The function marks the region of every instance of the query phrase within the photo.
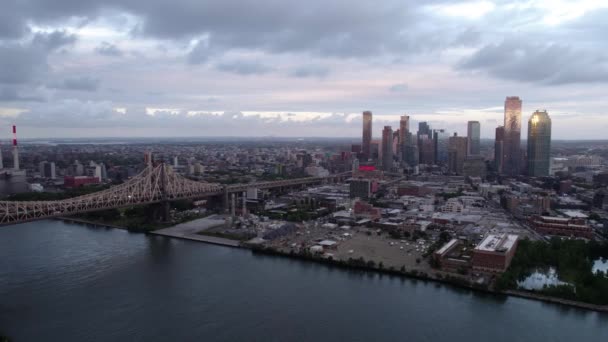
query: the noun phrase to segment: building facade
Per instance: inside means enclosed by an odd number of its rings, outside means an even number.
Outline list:
[[[434,131],[435,153],[435,163],[439,165],[447,165],[448,161],[448,154],[449,140],[450,136],[448,132],[444,129],[439,129]]]
[[[551,136],[551,119],[546,111],[536,111],[530,118],[528,122],[527,155],[527,171],[529,176],[539,177],[540,176],[549,176],[550,164]]]
[[[363,118],[362,141],[362,155],[365,161],[371,157],[371,152],[372,130],[372,111],[363,111]]]
[[[497,173],[502,173],[503,168],[504,164],[504,126],[498,126],[495,131],[494,162]]]
[[[516,176],[520,174],[521,168],[520,162],[521,160],[521,128],[522,100],[518,97],[506,97],[504,108],[504,152],[502,172],[503,174],[511,176]]]
[[[449,137],[449,141],[448,166],[448,171],[459,175],[463,175],[463,169],[464,163],[467,153],[468,137],[451,136],[453,137]]]
[[[472,155],[480,155],[480,123],[477,121],[468,121],[467,126],[467,155],[471,156]]]
[[[391,171],[393,167],[393,132],[391,126],[384,126],[382,133],[382,169],[385,171]]]

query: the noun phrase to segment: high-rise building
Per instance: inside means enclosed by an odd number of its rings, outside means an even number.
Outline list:
[[[407,140],[405,145],[405,161],[406,165],[410,168],[416,168],[418,165],[419,159],[418,140],[416,136],[409,132],[407,132],[405,139]]]
[[[435,156],[435,163],[439,165],[446,165],[448,162],[448,149],[450,134],[444,129],[434,130]]]
[[[430,165],[434,164],[435,158],[435,148],[434,139],[425,134],[419,136],[418,142],[419,156],[419,163],[422,164]]]
[[[483,156],[478,156],[472,155],[474,156],[468,156],[465,160],[463,166],[463,171],[462,175],[466,177],[478,177],[485,178],[486,174],[486,165]]]
[[[551,119],[546,111],[538,111],[533,113],[528,122],[527,155],[527,170],[529,176],[549,176],[550,160],[551,138]]]
[[[432,138],[432,133],[431,128],[428,124],[427,122],[419,122],[418,129],[418,136],[425,135],[426,135],[430,138]]]
[[[504,108],[504,153],[502,173],[507,175],[514,176],[519,175],[521,170],[520,162],[521,158],[521,126],[522,102],[520,98],[514,96],[506,98]]]
[[[449,172],[454,173],[461,175],[463,172],[463,167],[467,152],[468,137],[460,137],[455,135],[449,138],[448,166]]]
[[[363,119],[362,142],[362,151],[363,159],[366,160],[370,158],[371,154],[370,149],[372,137],[372,111],[363,111]]]
[[[480,155],[480,123],[477,121],[468,121],[467,128],[467,155]]]
[[[393,166],[393,134],[391,126],[384,126],[382,133],[382,169],[385,171],[391,171]]]
[[[405,115],[400,117],[399,138],[399,143],[397,153],[399,159],[405,163],[406,159],[406,147],[408,143],[409,123],[409,116]]]
[[[56,177],[56,167],[54,162],[43,161],[39,163],[39,172],[41,177],[44,178],[48,178],[55,179]]]
[[[498,126],[495,131],[495,152],[494,156],[495,160],[495,167],[498,173],[502,173],[503,168],[504,164],[504,136],[505,134],[503,126]]]

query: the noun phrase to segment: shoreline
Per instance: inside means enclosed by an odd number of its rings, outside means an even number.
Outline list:
[[[604,314],[608,313],[608,305],[599,305],[563,299],[556,297],[547,296],[539,293],[528,292],[519,290],[510,290],[500,291],[474,286],[474,284],[454,281],[455,278],[441,278],[433,277],[424,272],[417,272],[416,270],[403,272],[399,270],[374,267],[370,267],[365,265],[350,265],[346,261],[321,258],[296,254],[287,253],[263,247],[248,247],[254,253],[279,256],[313,262],[330,266],[348,269],[355,269],[392,275],[439,283],[479,292],[500,296],[514,297],[532,300],[592,311]]]
[[[290,258],[327,265],[328,266],[374,272],[421,280],[434,282],[494,295],[499,296],[509,296],[565,306],[601,313],[608,313],[608,305],[600,305],[575,301],[544,295],[540,293],[518,290],[512,290],[498,291],[477,286],[468,282],[457,281],[457,277],[451,278],[435,277],[426,273],[415,270],[409,270],[403,271],[395,269],[372,267],[365,265],[354,265],[348,264],[348,261],[331,259],[288,253],[262,246],[249,245],[240,241],[236,240],[205,235],[186,235],[172,234],[155,230],[150,231],[133,231],[150,235],[187,240],[195,242],[204,243],[233,248],[248,249],[253,253],[257,253]],[[89,225],[97,227],[112,228],[132,231],[125,227],[91,221],[82,219],[65,217],[56,217],[55,219],[70,223]]]

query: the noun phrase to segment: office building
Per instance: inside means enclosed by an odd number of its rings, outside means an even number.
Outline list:
[[[42,178],[46,178],[55,179],[56,177],[56,170],[55,163],[53,162],[43,161],[39,163],[39,171],[40,175]]]
[[[489,235],[483,239],[481,243],[473,250],[472,264],[473,270],[478,272],[501,273],[505,271],[509,266],[516,251],[518,239],[518,235],[504,234],[498,235]]]
[[[408,167],[413,169],[418,167],[419,159],[418,141],[417,137],[408,132],[406,136],[407,143],[405,145],[405,162]]]
[[[516,176],[520,174],[521,168],[520,162],[521,160],[521,126],[522,102],[519,97],[507,97],[505,101],[504,110],[504,143],[503,148],[504,152],[502,172],[503,174],[511,176]]]
[[[469,156],[465,158],[463,165],[463,170],[462,175],[466,177],[478,177],[482,178],[482,179],[486,177],[486,166],[484,158],[481,156],[476,156],[472,155],[474,156]]]
[[[546,111],[536,111],[530,118],[528,122],[527,155],[527,169],[528,175],[536,177],[541,176],[548,176],[550,167],[551,133],[551,119]]]
[[[477,121],[468,121],[467,126],[467,155],[471,156],[472,155],[480,155],[480,123]]]
[[[419,122],[418,129],[418,136],[425,135],[426,135],[431,138],[432,138],[432,132],[430,127],[427,122]]]
[[[399,143],[397,153],[399,160],[403,161],[405,165],[407,159],[406,155],[407,145],[409,141],[409,116],[405,115],[400,117],[399,138]]]
[[[391,126],[384,126],[382,133],[382,169],[385,171],[392,171],[393,165],[393,134]]]
[[[372,191],[372,181],[368,179],[352,179],[349,184],[350,190],[349,194],[351,198],[358,198],[367,200],[371,197]]]
[[[448,171],[459,175],[463,175],[463,168],[466,156],[467,155],[468,137],[460,137],[455,135],[449,138],[448,155]]]
[[[433,165],[435,160],[435,147],[434,140],[430,137],[425,134],[419,136],[418,142],[419,142],[418,146],[419,152],[419,164]]]
[[[444,129],[434,130],[435,156],[435,163],[439,165],[447,165],[448,161],[448,149],[450,134]]]
[[[504,162],[504,126],[498,126],[495,131],[494,161],[496,170],[498,173],[502,173]]]
[[[364,160],[368,160],[371,156],[371,152],[372,128],[372,111],[363,111],[363,118],[362,141],[362,155]]]

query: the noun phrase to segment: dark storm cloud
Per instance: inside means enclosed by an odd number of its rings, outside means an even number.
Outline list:
[[[52,51],[57,49],[66,45],[73,44],[76,40],[76,35],[69,34],[64,31],[54,31],[47,33],[36,33],[33,38],[32,45],[43,49],[47,51]]]
[[[0,42],[0,83],[17,84],[38,81],[48,70],[48,63],[47,58],[49,54],[63,46],[73,43],[76,38],[62,31],[56,31],[48,33],[37,33],[27,42],[22,42],[18,43],[12,42],[4,43]]]
[[[99,79],[89,76],[79,76],[77,77],[69,77],[65,79],[60,82],[48,85],[50,88],[54,88],[58,89],[78,91],[88,91],[90,92],[98,90],[101,83]]]
[[[305,51],[325,55],[344,57],[370,56],[387,53],[407,53],[430,48],[435,42],[424,37],[415,26],[424,22],[419,3],[412,0],[390,0],[379,2],[338,0],[329,2],[324,0],[296,1],[272,0],[216,0],[212,1],[190,0],[100,0],[96,1],[68,0],[32,0],[28,1],[6,0],[12,9],[13,27],[20,27],[30,20],[41,23],[56,24],[67,18],[79,18],[83,21],[92,20],[109,11],[130,13],[140,18],[141,22],[133,32],[138,35],[169,40],[197,38],[204,35],[209,37],[210,47],[216,50],[239,48],[252,48],[275,52],[294,52]],[[424,3],[442,3],[446,0],[436,0]]]
[[[233,73],[241,75],[265,74],[273,71],[273,68],[262,63],[256,61],[238,60],[232,61],[222,62],[216,65],[216,69],[221,71]]]
[[[115,45],[107,42],[103,42],[94,50],[98,53],[105,56],[118,57],[122,56],[123,52]]]
[[[290,76],[300,78],[307,78],[312,77],[319,78],[323,78],[328,76],[330,71],[327,67],[319,65],[308,65],[302,66],[297,68],[289,73]]]
[[[532,82],[557,85],[575,83],[608,82],[608,62],[607,55],[579,50],[566,45],[527,42],[519,39],[508,39],[496,44],[490,44],[483,47],[460,63],[458,67],[463,70],[468,70],[485,72],[493,76],[505,79],[526,82]]]

